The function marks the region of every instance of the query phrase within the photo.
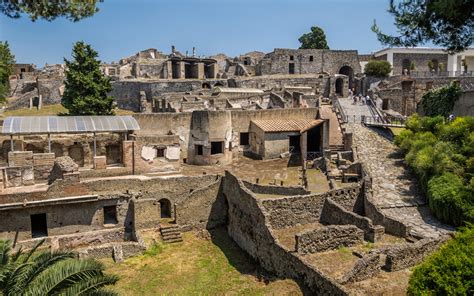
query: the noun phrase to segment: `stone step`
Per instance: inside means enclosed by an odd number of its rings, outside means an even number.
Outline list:
[[[164,226],[166,227],[162,227],[161,226],[160,231],[164,232],[169,231],[179,231],[179,227],[177,226]]]
[[[174,239],[164,240],[165,243],[172,243],[183,242],[183,239],[181,238],[176,238]]]
[[[181,233],[162,233],[162,237],[165,238],[177,237],[181,237]]]

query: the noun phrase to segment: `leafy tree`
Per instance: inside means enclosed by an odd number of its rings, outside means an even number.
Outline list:
[[[366,75],[368,75],[378,77],[387,77],[390,73],[392,70],[391,64],[390,63],[386,61],[370,60],[365,66],[364,71]]]
[[[97,7],[98,2],[103,2],[103,0],[67,0],[45,1],[19,0],[0,0],[0,12],[11,18],[19,18],[22,13],[28,14],[32,21],[36,21],[38,19],[43,19],[48,21],[52,21],[58,17],[65,17],[72,21],[78,21],[84,18],[91,16],[98,11]]]
[[[104,266],[99,262],[92,259],[83,260],[77,259],[75,253],[65,252],[52,252],[48,251],[38,252],[37,249],[45,241],[42,241],[38,244],[30,251],[25,253],[20,250],[16,252],[12,253],[11,245],[9,241],[0,241],[0,295],[8,296],[21,295],[29,296],[50,295],[117,295],[115,293],[106,288],[106,286],[115,284],[119,278],[114,275],[108,275],[104,273]]]
[[[312,26],[314,27],[311,27],[311,32],[304,34],[298,39],[301,44],[300,49],[329,49],[326,39],[326,36],[322,28],[316,26]]]
[[[474,2],[471,0],[403,0],[399,1],[391,0],[388,12],[394,16],[399,35],[397,36],[392,36],[384,34],[377,25],[375,20],[371,30],[376,33],[378,39],[382,44],[392,46],[412,47],[423,44],[430,41],[436,45],[446,48],[449,52],[459,52],[467,48],[472,44],[473,38],[472,29],[474,26]]]
[[[431,90],[424,94],[421,102],[423,109],[424,113],[428,116],[435,116],[440,115],[446,117],[451,113],[454,107],[455,101],[459,99],[462,91],[460,87],[457,83],[451,83],[450,85]]]
[[[474,291],[474,228],[472,225],[458,232],[455,237],[444,245],[435,253],[429,257],[420,265],[415,268],[409,282],[408,290],[407,291],[408,295],[473,295]]]
[[[97,59],[98,53],[89,45],[81,41],[76,43],[73,48],[72,61],[65,59],[67,69],[66,73],[65,90],[62,99],[62,105],[69,111],[69,115],[113,115],[113,98],[107,95],[112,89],[110,81],[100,70],[100,61]]]
[[[9,45],[7,41],[4,42],[0,41],[0,102],[4,102],[9,91],[9,77],[13,72],[13,68],[15,63],[15,59],[10,50]]]

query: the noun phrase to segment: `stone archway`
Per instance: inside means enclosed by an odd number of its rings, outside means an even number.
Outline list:
[[[171,203],[168,199],[164,198],[159,200],[160,206],[160,217],[163,218],[171,218]]]
[[[352,68],[352,67],[346,65],[340,68],[339,73],[340,74],[348,76],[349,80],[349,89],[352,89],[354,86],[353,82],[354,76],[354,71]]]
[[[343,78],[337,78],[335,82],[335,89],[336,95],[341,96],[343,96],[344,81]]]
[[[211,85],[210,84],[205,82],[205,83],[202,84],[202,89],[211,89]]]

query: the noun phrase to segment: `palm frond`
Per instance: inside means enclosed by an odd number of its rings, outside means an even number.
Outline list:
[[[21,258],[23,259],[22,261],[23,263],[29,260],[29,259],[36,251],[45,241],[45,239],[42,239],[36,244],[35,245],[24,257]]]
[[[83,281],[79,281],[66,289],[62,290],[59,294],[64,296],[71,295],[89,295],[94,292],[101,289],[105,286],[114,284],[119,280],[118,276],[114,275],[98,275]]]
[[[106,288],[102,288],[91,292],[86,295],[88,296],[118,296],[119,294]]]
[[[37,276],[34,280],[30,282],[23,295],[48,295],[57,293],[75,284],[80,281],[84,281],[99,275],[103,275],[104,266],[99,262],[91,259],[85,260],[80,260],[71,259],[58,262]]]
[[[8,240],[6,241],[0,240],[0,265],[5,265],[8,263],[9,259],[9,253],[11,250],[10,240],[9,242]]]

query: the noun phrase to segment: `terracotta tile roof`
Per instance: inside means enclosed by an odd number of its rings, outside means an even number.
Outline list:
[[[296,120],[252,120],[253,123],[265,132],[299,132],[304,131],[310,128],[320,124],[325,120],[317,119],[300,119]]]

